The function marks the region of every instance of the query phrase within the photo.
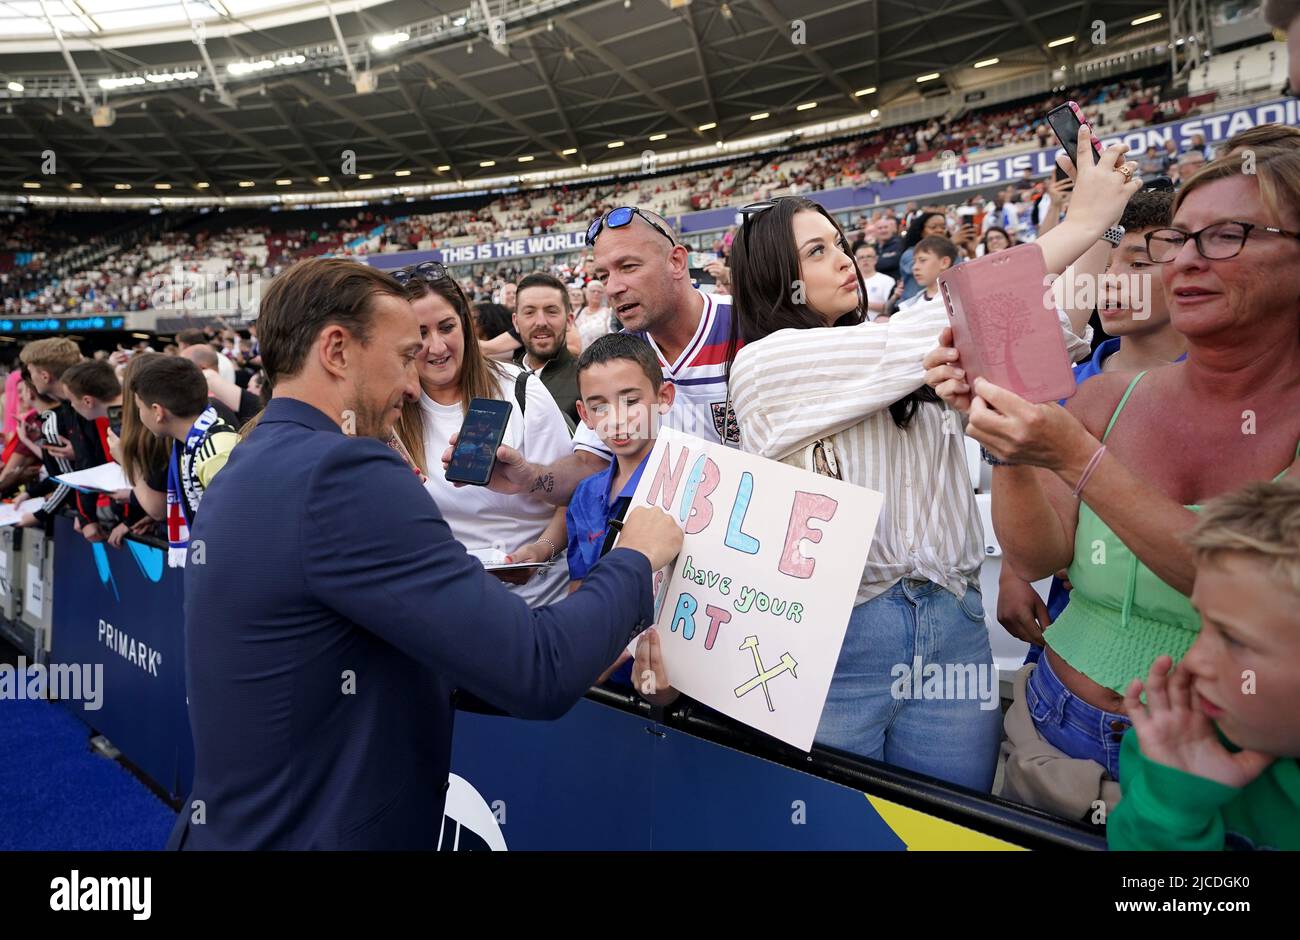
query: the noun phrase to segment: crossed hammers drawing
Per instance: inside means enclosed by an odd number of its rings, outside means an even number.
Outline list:
[[[739,649],[751,649],[757,674],[734,690],[735,695],[739,698],[761,685],[767,702],[770,713],[775,711],[767,684],[778,675],[787,671],[797,678],[796,670],[797,662],[788,652],[782,654],[781,661],[770,669],[765,669],[758,648],[759,641],[756,635],[745,638]]]

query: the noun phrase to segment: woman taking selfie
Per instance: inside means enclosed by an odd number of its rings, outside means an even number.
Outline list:
[[[1000,714],[978,577],[985,546],[957,417],[924,392],[923,358],[935,345],[948,319],[941,299],[923,302],[884,323],[865,322],[862,285],[840,228],[823,208],[805,199],[787,198],[749,207],[733,253],[734,302],[745,347],[737,353],[731,372],[731,392],[745,450],[881,492],[885,499],[816,737],[816,741],[983,791],[990,788],[996,764]],[[1116,220],[1136,185],[1114,169],[1122,148],[1113,148],[1079,184],[1091,197],[1078,203],[1080,210],[1041,243],[1048,270],[1059,274]],[[914,700],[894,696],[900,668],[908,675],[918,663],[972,667],[994,679],[991,704],[969,690],[964,697]],[[1087,343],[1070,334],[1062,313],[1074,359],[1087,354]]]
[[[426,488],[435,499],[454,536],[473,553],[495,550],[515,561],[545,563],[558,559],[565,545],[564,510],[525,495],[502,495],[478,486],[456,487],[446,480],[440,457],[452,434],[458,432],[474,397],[508,401],[513,407],[502,443],[519,451],[528,459],[545,465],[571,454],[571,439],[562,413],[540,379],[512,365],[491,360],[480,353],[468,298],[438,262],[428,262],[394,272],[417,314],[426,344],[419,367],[421,400],[405,404],[396,435],[418,469],[427,477]],[[558,562],[512,588],[531,606],[549,604],[563,598],[568,581],[566,565]]]

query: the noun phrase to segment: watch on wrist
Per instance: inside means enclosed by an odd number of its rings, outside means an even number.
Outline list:
[[[1117,248],[1127,230],[1121,225],[1115,225],[1110,227],[1102,234],[1101,238]]]

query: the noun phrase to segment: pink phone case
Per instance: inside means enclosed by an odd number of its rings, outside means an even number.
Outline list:
[[[1024,244],[960,264],[938,276],[938,283],[953,330],[955,344],[969,383],[980,376],[1037,404],[1072,397],[1076,388],[1055,304],[1047,304],[1052,291],[1045,284],[1047,272],[1041,248],[1033,244]]]
[[[1071,100],[1066,103],[1081,125],[1088,128],[1093,149],[1097,158],[1101,156],[1103,151],[1100,142],[1090,124],[1086,119],[1079,105],[1075,101]]]

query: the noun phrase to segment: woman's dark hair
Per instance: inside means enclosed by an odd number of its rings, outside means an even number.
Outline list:
[[[796,302],[792,285],[800,279],[800,260],[793,232],[793,218],[800,211],[817,211],[835,227],[841,248],[847,255],[847,240],[839,223],[820,204],[802,197],[790,196],[777,199],[774,206],[752,216],[735,239],[731,261],[733,286],[733,318],[727,358],[728,374],[741,338],[749,344],[783,329],[825,328],[825,320],[803,302]],[[891,416],[898,427],[906,428],[920,401],[935,402],[939,400],[927,385],[890,405]],[[835,327],[859,325],[867,320],[865,283],[855,261],[853,267],[859,286],[859,306],[837,319]]]
[[[981,244],[986,254],[989,252],[987,241],[989,235],[995,232],[1001,233],[1006,239],[1009,248],[1015,243],[1010,234],[1001,226],[992,226],[986,230],[981,240]]]
[[[909,226],[904,242],[904,250],[912,247],[919,243],[925,236],[924,229],[929,220],[936,215],[944,218],[946,228],[946,215],[942,212],[929,211],[931,212],[923,212],[916,217]]]
[[[509,331],[513,325],[510,310],[503,305],[495,303],[486,302],[474,305],[475,318],[484,338],[493,339],[500,335]]]

